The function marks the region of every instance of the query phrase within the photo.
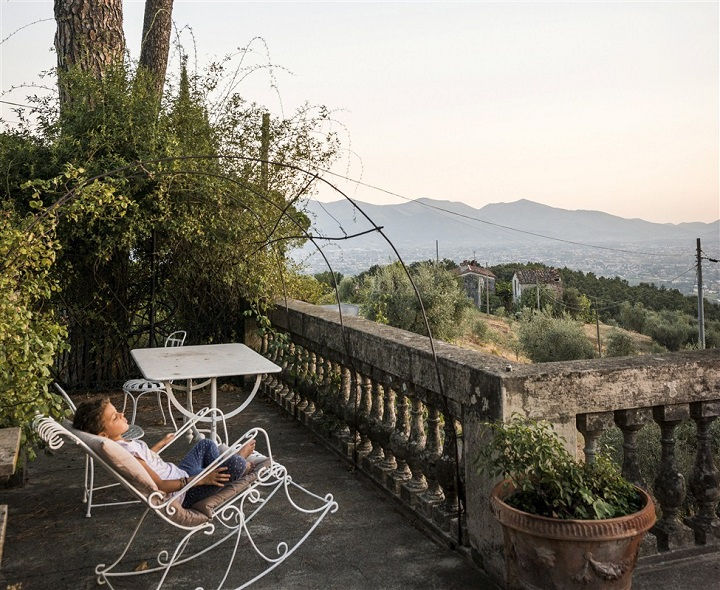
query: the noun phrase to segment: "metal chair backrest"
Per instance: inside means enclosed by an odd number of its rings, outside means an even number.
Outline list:
[[[164,346],[167,347],[176,347],[183,346],[187,335],[186,331],[176,331],[172,333],[166,338]]]
[[[53,385],[58,392],[63,398],[73,413],[76,411],[76,406],[72,400],[63,388],[56,382],[54,382]]]

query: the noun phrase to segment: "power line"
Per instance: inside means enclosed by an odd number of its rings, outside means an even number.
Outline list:
[[[15,106],[26,108],[37,108],[31,105],[27,105],[13,102],[2,100],[0,100],[0,103]]]
[[[359,180],[353,179],[338,173],[325,169],[319,169],[323,172],[334,176],[383,193],[400,198],[406,201],[415,203],[428,208],[440,211],[459,217],[508,230],[533,236],[569,244],[609,251],[654,256],[675,257],[685,255],[680,253],[665,253],[649,252],[629,250],[591,244],[550,236],[497,223],[486,220],[473,216],[453,211],[434,205],[422,202],[417,198],[411,198],[389,190]]]

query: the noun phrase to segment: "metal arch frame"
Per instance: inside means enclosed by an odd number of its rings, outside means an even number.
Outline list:
[[[166,498],[159,490],[146,495],[141,492],[75,435],[51,418],[37,415],[33,423],[34,428],[53,450],[60,448],[66,439],[72,441],[113,475],[119,483],[145,504],[146,508],[120,554],[110,565],[98,564],[94,571],[98,584],[106,584],[112,590],[111,580],[153,573],[163,573],[155,590],[161,590],[172,567],[191,561],[230,540],[234,540],[231,555],[217,588],[223,586],[234,564],[240,540],[245,534],[254,552],[265,564],[265,568],[258,574],[234,589],[239,590],[246,588],[273,570],[298,549],[327,515],[338,511],[338,505],[331,493],[320,497],[294,482],[284,466],[272,460],[272,453],[267,432],[260,428],[252,428],[221,453],[220,457],[191,480],[181,491],[185,491],[218,464],[237,451],[250,438],[262,436],[267,444],[270,465],[259,470],[255,481],[237,495],[215,509],[212,518],[193,526],[180,525],[172,520],[175,509],[172,505],[173,498]],[[301,514],[315,517],[300,539],[291,544],[284,540],[277,542],[274,555],[263,552],[256,543],[247,525],[281,489],[290,507]],[[157,565],[141,571],[130,570],[116,571],[134,542],[149,512],[153,512],[164,521],[185,533],[172,550],[161,549],[156,556]],[[219,538],[188,555],[184,555],[190,541],[200,532],[208,536],[214,536],[217,529]],[[306,508],[300,505],[292,496],[297,490],[316,505]],[[196,416],[198,420],[214,413],[206,407]],[[189,421],[182,428],[190,428],[196,421]]]

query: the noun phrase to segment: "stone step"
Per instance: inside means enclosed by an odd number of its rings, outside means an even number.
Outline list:
[[[6,483],[15,471],[19,454],[21,433],[18,427],[4,428],[0,429],[0,483]]]
[[[0,568],[2,568],[2,556],[6,530],[8,511],[8,505],[0,505]]]

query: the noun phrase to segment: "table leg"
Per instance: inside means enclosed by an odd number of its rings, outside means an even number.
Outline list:
[[[186,407],[190,413],[194,414],[192,394],[192,379],[188,379],[186,383]],[[204,437],[199,433],[195,427],[194,427],[187,431],[186,437],[189,444],[194,440],[198,440]],[[186,423],[189,419],[187,416],[183,415],[183,422]]]
[[[212,377],[210,384],[210,408],[214,411],[217,407],[217,379]],[[210,435],[211,433],[211,439],[215,442],[217,442],[217,426],[216,415],[213,411],[212,417]]]

